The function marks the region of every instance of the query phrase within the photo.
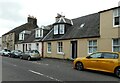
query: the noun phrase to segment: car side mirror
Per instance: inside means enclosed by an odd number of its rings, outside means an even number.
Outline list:
[[[97,57],[100,58],[104,58],[102,55],[101,57]]]
[[[85,58],[89,58],[88,59],[92,57],[88,56]]]

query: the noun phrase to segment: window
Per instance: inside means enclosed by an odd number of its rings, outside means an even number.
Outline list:
[[[24,40],[24,33],[20,33],[19,36],[19,40]]]
[[[120,38],[118,39],[113,39],[113,52],[120,52]]]
[[[51,43],[48,43],[47,46],[47,52],[50,53],[51,53]]]
[[[59,53],[63,53],[63,43],[62,42],[58,42],[57,47],[57,52]]]
[[[90,57],[91,58],[101,58],[102,57],[102,53],[93,53],[95,54],[91,54]]]
[[[107,59],[117,59],[118,58],[118,54],[112,53],[103,53],[103,57]]]
[[[88,50],[89,48],[89,53],[93,53],[97,51],[97,40],[90,40],[89,43]]]
[[[36,38],[38,38],[39,37],[38,32],[38,30],[36,30]]]
[[[54,35],[60,34],[64,34],[65,32],[65,25],[64,24],[60,24],[58,25],[54,25]]]
[[[60,34],[64,34],[64,24],[60,24],[60,28],[59,32]]]
[[[36,33],[35,38],[43,37],[43,29],[42,28],[36,29],[35,35]]]
[[[83,28],[85,25],[85,23],[84,23],[80,25],[80,28]]]
[[[22,36],[21,40],[24,40],[24,34],[23,33],[21,34]]]
[[[43,37],[43,30],[44,29],[40,28],[40,37]]]
[[[113,26],[119,26],[120,24],[120,8],[116,9],[113,11]]]
[[[55,25],[54,28],[54,34],[58,34],[58,25]]]

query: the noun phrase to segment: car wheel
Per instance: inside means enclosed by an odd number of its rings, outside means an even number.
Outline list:
[[[82,70],[84,69],[83,64],[81,62],[77,62],[76,65],[76,69],[81,71]]]
[[[20,59],[23,59],[22,55],[21,57],[20,55]]]
[[[31,59],[30,55],[27,59],[28,59],[29,62]]]
[[[120,77],[120,67],[119,67],[115,69],[115,74],[119,79]]]
[[[11,57],[10,53],[8,56]]]
[[[5,56],[4,52],[3,55],[4,56]]]

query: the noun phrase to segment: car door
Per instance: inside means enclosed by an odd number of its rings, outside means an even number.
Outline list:
[[[118,54],[115,53],[105,52],[101,54],[103,55],[101,56],[105,57],[99,61],[100,65],[99,68],[100,66],[100,70],[110,72],[114,71],[115,63],[116,61],[117,63],[118,58]]]
[[[99,60],[102,56],[102,53],[94,53],[92,54],[87,57],[86,56],[86,60],[85,58],[83,62],[84,63],[84,67],[87,69],[98,70],[99,68]]]
[[[27,59],[29,55],[29,51],[26,51],[24,57],[26,59]]]

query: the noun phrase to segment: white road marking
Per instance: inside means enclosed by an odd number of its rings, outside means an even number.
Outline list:
[[[29,70],[29,71],[38,75],[40,75],[48,78],[53,80],[58,81],[63,83],[63,81],[57,79],[52,77],[38,72],[31,70]]]
[[[39,65],[44,65],[48,66],[50,64],[46,64],[37,62],[33,62],[31,63],[41,64]]]

